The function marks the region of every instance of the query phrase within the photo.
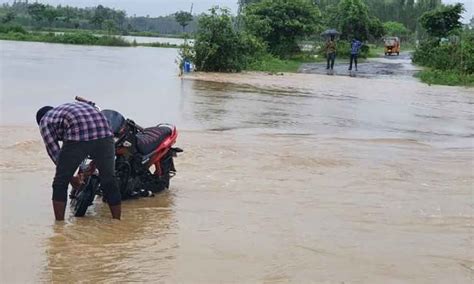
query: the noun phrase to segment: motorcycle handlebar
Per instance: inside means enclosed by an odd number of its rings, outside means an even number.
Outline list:
[[[79,96],[76,96],[75,99],[77,101],[82,102],[95,106],[95,103],[84,98]]]

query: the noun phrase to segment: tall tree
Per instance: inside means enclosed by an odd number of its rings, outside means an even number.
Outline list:
[[[318,30],[320,20],[320,13],[317,7],[309,0],[264,0],[247,6],[244,11],[244,19],[246,30],[268,44],[269,51],[274,54],[280,56],[285,56],[299,50],[297,43],[297,39],[310,35]]]
[[[39,22],[44,19],[44,11],[46,10],[46,6],[43,4],[37,3],[35,3],[28,6],[28,13],[34,21]]]
[[[247,5],[261,1],[262,0],[238,0],[238,10],[239,8],[238,14],[240,14]]]
[[[351,39],[355,37],[360,40],[365,40],[369,39],[370,32],[371,26],[371,18],[369,15],[368,7],[360,0],[342,0],[339,4],[337,8],[337,13],[333,17],[336,24],[341,33],[341,38],[346,39]]]
[[[10,22],[14,20],[16,16],[15,12],[11,11],[8,11],[1,19],[1,23],[5,24]]]
[[[197,70],[204,71],[233,72],[239,72],[245,65],[245,58],[244,53],[241,47],[242,38],[240,33],[234,29],[232,21],[232,16],[227,9],[219,9],[215,7],[209,10],[210,14],[204,14],[199,20],[199,28],[197,34],[195,43],[193,48],[195,53],[194,62]]]
[[[43,16],[48,22],[49,26],[51,26],[53,22],[58,16],[58,14],[57,9],[51,6],[46,6],[46,7],[43,12]]]
[[[117,29],[116,24],[113,20],[109,19],[108,19],[103,22],[103,27],[107,32],[110,35],[116,32]]]
[[[458,4],[445,6],[441,8],[431,11],[424,13],[420,19],[421,24],[430,36],[437,37],[446,37],[451,31],[462,28],[462,24],[460,21],[461,15],[464,10],[464,6],[460,3],[456,3]]]
[[[98,5],[94,12],[94,14],[91,20],[91,23],[95,24],[98,28],[101,28],[103,24],[103,23],[108,17],[108,13],[107,8],[101,5]]]
[[[179,24],[182,28],[183,33],[185,32],[185,28],[193,19],[193,17],[191,13],[184,11],[179,11],[174,14],[176,22],[179,23]]]

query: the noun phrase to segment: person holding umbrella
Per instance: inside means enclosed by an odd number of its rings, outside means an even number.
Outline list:
[[[335,40],[336,35],[340,33],[333,29],[329,29],[322,33],[323,36],[325,36],[329,37],[325,45],[325,49],[327,60],[327,70],[331,70],[331,72],[333,71],[336,54],[337,46]]]
[[[332,35],[329,40],[326,43],[325,47],[327,58],[327,70],[329,70],[330,69],[332,71],[334,67],[334,65],[336,54],[336,48],[337,48],[334,35],[333,37]]]

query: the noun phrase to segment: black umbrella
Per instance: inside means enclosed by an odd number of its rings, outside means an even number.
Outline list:
[[[340,34],[337,30],[333,29],[329,29],[320,34],[323,36],[336,36]]]

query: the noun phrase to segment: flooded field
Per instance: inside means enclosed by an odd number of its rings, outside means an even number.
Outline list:
[[[474,93],[472,89],[445,87],[430,87],[412,80],[371,78],[356,78],[302,74],[275,76],[254,73],[240,74],[200,74],[179,78],[174,63],[176,51],[168,49],[81,47],[24,43],[1,42],[1,124],[0,128],[1,214],[1,282],[109,282],[252,283],[257,282],[282,283],[470,283],[474,275],[473,227],[474,141]],[[64,223],[55,223],[50,205],[53,165],[48,159],[33,120],[36,109],[45,104],[56,104],[70,100],[76,95],[92,98],[103,107],[117,109],[145,126],[167,121],[176,124],[180,132],[177,145],[186,150],[175,162],[179,174],[172,180],[170,190],[155,197],[125,202],[122,222],[111,221],[107,206],[97,201],[85,218],[74,218],[70,213]]]

